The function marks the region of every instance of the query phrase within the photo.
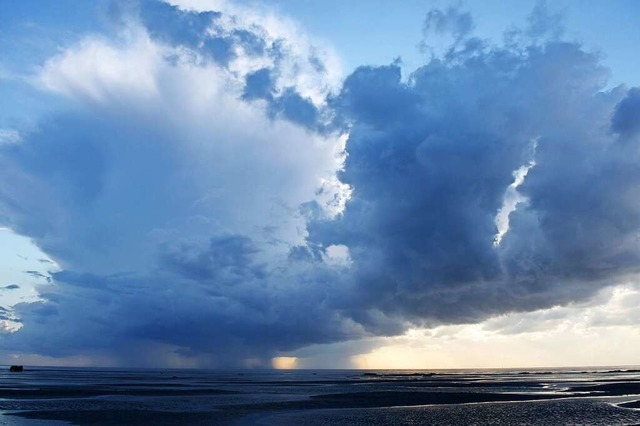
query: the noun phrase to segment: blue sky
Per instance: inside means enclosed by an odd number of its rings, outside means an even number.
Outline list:
[[[422,37],[422,26],[426,13],[433,8],[450,6],[451,2],[440,0],[408,0],[392,4],[385,0],[372,0],[364,4],[359,1],[273,0],[268,2],[242,1],[237,3],[273,10],[298,22],[309,34],[328,41],[339,50],[347,72],[360,65],[381,65],[402,57],[412,69],[421,65],[424,59],[417,46]],[[2,31],[3,49],[4,65],[9,67],[30,66],[45,58],[58,47],[75,39],[88,32],[104,32],[113,29],[107,19],[109,4],[104,0],[94,0],[83,2],[64,0],[55,3],[27,2],[7,0],[0,7],[5,21]],[[633,43],[640,34],[634,19],[640,7],[634,0],[618,0],[610,3],[590,0],[569,1],[547,2],[551,11],[562,14],[568,39],[583,42],[587,48],[603,51],[605,63],[612,68],[614,80],[634,85],[638,78],[629,64],[639,59]],[[523,25],[537,1],[503,2],[502,1],[471,1],[455,3],[474,14],[477,34],[482,37],[499,40],[507,28]]]
[[[146,0],[69,2],[5,1],[0,9],[0,176],[0,354],[26,363],[153,366],[442,367],[625,364],[637,359],[639,348],[619,346],[639,334],[637,274],[640,270],[640,168],[640,97],[636,24],[638,2],[567,2],[325,1]],[[460,357],[462,348],[474,348],[472,357]]]
[[[284,15],[291,16],[302,24],[310,33],[328,40],[339,49],[348,71],[362,64],[379,65],[391,62],[397,57],[401,57],[411,69],[421,66],[425,58],[416,47],[422,36],[422,27],[425,16],[429,9],[457,4],[474,15],[477,34],[481,37],[500,40],[505,30],[511,27],[524,25],[537,1],[531,0],[508,2],[491,0],[485,1],[464,1],[455,3],[437,0],[409,0],[392,3],[384,0],[354,1],[273,0],[268,4]],[[568,39],[583,42],[587,48],[603,51],[604,63],[611,67],[614,81],[637,85],[639,77],[631,64],[639,62],[639,55],[634,42],[640,35],[635,19],[640,10],[640,5],[633,0],[608,2],[585,0],[546,2],[552,12],[562,14]]]

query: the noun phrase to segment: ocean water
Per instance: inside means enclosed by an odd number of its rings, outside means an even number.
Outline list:
[[[113,369],[27,368],[23,373],[10,373],[7,368],[0,369],[0,425],[312,425],[627,425],[640,425],[640,369],[631,368],[524,370],[393,371],[327,370],[258,371],[252,370],[134,370]]]

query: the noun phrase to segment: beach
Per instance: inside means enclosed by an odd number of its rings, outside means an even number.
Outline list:
[[[634,368],[499,370],[379,371],[344,370],[163,370],[44,368],[31,367],[20,373],[0,372],[0,425],[100,425],[119,424],[260,425],[399,424],[538,424],[631,425],[640,423],[640,372]]]

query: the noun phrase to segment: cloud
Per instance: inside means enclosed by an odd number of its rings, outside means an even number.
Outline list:
[[[10,284],[0,288],[0,290],[15,290],[20,288],[20,286],[16,284]]]
[[[39,81],[47,90],[59,93],[90,109],[64,113],[42,124],[26,143],[6,148],[7,173],[24,191],[14,191],[7,185],[4,205],[10,210],[8,224],[16,231],[39,238],[38,245],[81,270],[127,270],[148,267],[153,260],[145,259],[151,248],[187,226],[193,235],[199,235],[202,229],[251,234],[275,224],[278,230],[262,231],[262,241],[302,242],[304,222],[293,213],[301,203],[316,199],[315,193],[323,182],[330,182],[341,164],[341,140],[339,135],[319,135],[286,120],[271,116],[263,104],[243,102],[244,77],[215,63],[203,62],[199,51],[158,43],[138,26],[120,41],[89,38],[48,61],[42,69]],[[251,54],[249,59],[276,66],[272,53]],[[153,2],[146,8],[169,6]],[[185,12],[170,8],[180,18]],[[113,218],[122,218],[114,230]],[[286,92],[297,93],[294,84]],[[18,214],[19,209],[27,210],[30,214]],[[61,253],[73,247],[73,253]]]
[[[423,52],[428,52],[432,60],[441,57],[450,59],[461,52],[469,52],[474,50],[481,46],[484,42],[480,39],[473,36],[473,30],[475,26],[473,19],[470,13],[461,11],[459,8],[451,6],[445,10],[439,9],[433,9],[428,12],[425,18],[422,29],[423,39],[418,45]]]
[[[539,0],[534,7],[528,18],[528,27],[526,30],[527,35],[533,38],[549,37],[556,40],[560,39],[560,38],[564,32],[564,15],[561,13],[551,13],[547,6],[547,2],[543,0]]]
[[[424,21],[423,32],[426,36],[432,33],[439,35],[444,34],[451,34],[456,40],[460,40],[472,32],[474,26],[472,16],[467,12],[461,12],[458,8],[450,7],[445,10],[437,9],[433,9],[428,12]]]
[[[7,144],[12,144],[20,142],[21,138],[21,137],[20,133],[15,130],[9,129],[0,129],[0,145]]]
[[[16,304],[12,309],[24,327],[3,337],[3,346],[18,352],[66,358],[80,354],[126,365],[271,365],[271,359],[305,347],[373,336],[398,335],[410,327],[476,322],[511,312],[528,312],[588,299],[602,289],[638,274],[639,182],[635,120],[638,89],[606,88],[608,71],[579,44],[563,42],[545,30],[497,46],[473,37],[471,16],[454,9],[430,12],[425,25],[430,32],[453,34],[451,47],[403,80],[400,65],[360,67],[340,83],[334,54],[311,43],[293,24],[249,11],[238,14],[226,3],[217,11],[143,1],[113,12],[120,29],[118,38],[88,36],[43,63],[37,79],[40,89],[68,101],[57,113],[41,118],[38,128],[20,132],[21,143],[0,145],[0,224],[32,239],[61,269],[51,274],[55,285],[40,288],[40,302]]]
[[[640,132],[640,88],[631,88],[628,92],[624,99],[620,101],[615,110],[612,120],[612,130],[617,133],[626,138],[636,137]]]
[[[61,357],[101,350],[128,364],[142,346],[162,345],[185,358],[203,356],[205,365],[225,365],[256,357],[269,366],[272,351],[358,335],[358,327],[324,304],[336,286],[338,265],[306,263],[289,259],[290,248],[305,245],[306,223],[300,206],[313,201],[329,216],[337,213],[344,188],[335,177],[343,162],[344,137],[338,132],[314,130],[323,126],[321,112],[328,88],[309,84],[324,79],[330,71],[318,49],[305,51],[304,43],[274,37],[257,22],[213,13],[188,12],[159,2],[141,2],[138,12],[127,10],[119,39],[89,36],[45,62],[37,79],[41,89],[67,99],[69,107],[40,121],[38,128],[24,134],[22,143],[1,146],[0,220],[4,226],[29,237],[63,269],[52,275],[55,288],[41,288],[42,301],[13,307],[25,325],[20,332],[7,337],[6,345],[18,350]],[[257,70],[269,69],[271,101],[245,98],[247,78]],[[209,51],[209,40],[221,37],[234,54],[222,62]],[[50,337],[50,327],[65,329],[55,340]]]
[[[482,329],[500,335],[512,335],[528,333],[537,334],[551,334],[578,330],[585,333],[601,328],[600,332],[609,327],[629,327],[629,331],[633,331],[633,327],[640,325],[640,316],[635,308],[640,300],[640,294],[637,284],[626,283],[613,287],[603,289],[590,300],[533,312],[515,313],[492,318],[482,323]]]
[[[450,368],[494,368],[569,367],[603,365],[633,365],[638,355],[638,347],[625,343],[637,339],[640,320],[637,310],[639,292],[637,283],[625,283],[618,286],[603,289],[590,300],[531,312],[515,312],[494,317],[480,323],[461,325],[444,325],[429,329],[410,329],[400,336],[368,339],[361,342],[361,348],[351,356],[351,365],[355,368],[425,368],[429,369]]]
[[[338,176],[354,190],[343,214],[333,221],[314,221],[310,226],[310,240],[320,245],[341,244],[349,248],[359,302],[346,307],[351,316],[373,333],[389,333],[389,318],[424,325],[475,322],[504,312],[537,310],[588,298],[602,287],[617,283],[638,272],[639,191],[638,142],[614,135],[611,130],[621,132],[631,124],[635,89],[605,89],[608,75],[596,55],[586,52],[580,44],[545,38],[497,47],[478,42],[473,49],[450,50],[402,80],[399,65],[359,68],[345,80],[341,93],[331,100],[337,114],[350,129],[345,166]],[[514,196],[508,191],[515,184],[523,202],[513,204],[503,235],[496,226],[503,204]],[[516,171],[527,169],[526,176]],[[500,244],[493,243],[500,234]]]
[[[350,325],[323,304],[336,289],[331,282],[337,275],[328,275],[320,287],[314,282],[305,282],[303,276],[282,275],[272,270],[267,278],[261,276],[235,275],[235,268],[230,265],[223,271],[214,275],[177,272],[165,272],[142,276],[121,275],[109,276],[65,272],[56,274],[57,288],[41,295],[48,302],[16,305],[16,315],[24,319],[24,328],[7,341],[14,350],[60,357],[89,352],[108,353],[116,363],[135,365],[155,365],[164,363],[168,348],[181,355],[183,360],[200,359],[199,365],[220,366],[236,365],[247,359],[259,359],[267,366],[275,350],[290,350],[311,342],[329,342],[357,336],[361,332],[356,325]],[[59,325],[62,331],[54,336],[45,332],[53,324]],[[140,352],[150,353],[141,358]]]

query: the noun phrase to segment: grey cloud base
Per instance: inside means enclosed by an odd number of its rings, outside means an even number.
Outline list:
[[[241,112],[275,126],[274,136],[299,132],[283,150],[263,139],[256,149],[249,130],[198,133],[202,120],[187,121],[190,129],[176,129],[171,122],[157,124],[154,108],[134,106],[123,112],[113,103],[53,115],[19,144],[0,146],[0,224],[28,236],[63,266],[53,277],[55,285],[42,288],[44,302],[15,306],[24,328],[0,338],[11,351],[55,356],[107,353],[118,363],[133,365],[165,365],[185,358],[206,366],[267,365],[271,357],[315,343],[328,343],[376,335],[396,335],[410,326],[473,322],[512,311],[531,311],[584,299],[636,272],[640,263],[636,236],[640,230],[639,89],[606,88],[607,70],[578,44],[523,32],[505,46],[492,46],[471,36],[471,19],[451,11],[429,15],[432,28],[454,32],[453,48],[402,80],[400,66],[361,67],[345,79],[340,90],[318,103],[296,86],[284,84],[284,65],[292,54],[284,41],[267,39],[264,28],[218,28],[224,14],[188,12],[160,3],[142,1],[136,13],[151,41],[195,58],[187,68],[229,73],[241,87],[231,94]],[[516,169],[535,162],[518,190],[525,200],[509,216],[509,229],[498,245],[496,219]],[[337,216],[327,213],[318,183],[328,169],[352,190],[349,200]],[[348,133],[345,164],[312,165],[324,151],[302,140]],[[269,62],[238,79],[231,68],[240,53]],[[349,263],[336,265],[326,261],[328,246],[348,246]],[[305,59],[321,78],[326,71],[320,59],[312,54]],[[165,55],[161,65],[171,71],[181,59]],[[211,109],[209,119],[214,122],[221,110]],[[302,164],[292,167],[288,156]]]

